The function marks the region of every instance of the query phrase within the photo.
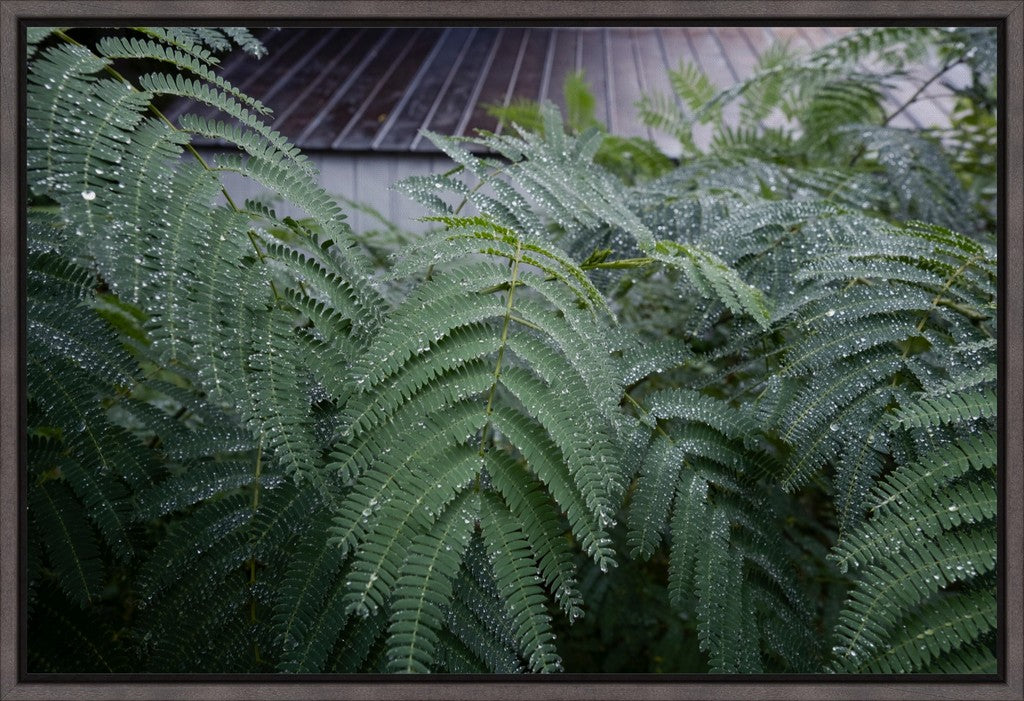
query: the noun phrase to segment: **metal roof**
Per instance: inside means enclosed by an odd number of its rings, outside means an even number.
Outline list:
[[[820,47],[845,32],[847,28],[805,27],[373,27],[268,29],[262,37],[270,53],[260,61],[240,54],[225,64],[224,77],[272,109],[272,125],[303,150],[405,152],[437,152],[434,146],[419,133],[422,128],[453,135],[472,134],[474,129],[497,130],[497,121],[487,114],[485,104],[508,104],[517,98],[548,99],[563,107],[562,83],[569,71],[583,71],[596,96],[596,117],[607,125],[611,134],[651,137],[669,152],[672,148],[667,137],[650,132],[638,119],[633,105],[642,94],[670,93],[667,72],[684,60],[698,64],[719,87],[726,87],[752,73],[758,55],[774,41],[784,40],[804,50]],[[909,109],[901,117],[914,126],[944,120],[949,110],[935,101]]]

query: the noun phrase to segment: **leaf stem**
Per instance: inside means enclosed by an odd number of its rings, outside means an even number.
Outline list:
[[[512,309],[515,291],[518,284],[518,272],[522,254],[522,239],[517,239],[515,256],[512,261],[511,276],[499,347],[493,377],[493,381],[489,391],[485,412],[487,421],[481,434],[479,457],[483,457],[486,451],[486,444],[487,432],[491,425],[490,417],[493,412],[493,404],[497,389],[501,372],[504,353],[507,346],[508,332],[512,318]],[[478,473],[476,483],[476,490],[480,492],[480,477]]]
[[[252,497],[252,510],[254,519],[258,509],[260,492],[259,486],[262,464],[262,446],[265,433],[261,433],[258,441],[254,474],[252,485],[253,490]],[[249,562],[250,608],[250,623],[254,625],[257,621],[256,602],[254,591],[256,580],[256,559],[254,553]],[[256,663],[261,663],[262,661],[258,644],[254,642],[254,655]]]

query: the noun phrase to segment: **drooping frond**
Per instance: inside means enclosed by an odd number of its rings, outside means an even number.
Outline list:
[[[278,596],[271,625],[275,636],[275,644],[281,651],[281,660],[278,666],[281,671],[307,671],[321,667],[334,645],[346,617],[338,615],[338,606],[334,605],[331,587],[340,582],[343,558],[339,550],[328,545],[325,533],[329,520],[329,512],[323,512],[302,537],[298,547],[290,559],[283,579],[278,589]]]
[[[536,565],[528,543],[523,534],[523,527],[513,519],[500,499],[490,493],[483,497],[482,512],[484,518],[482,532],[494,572],[498,590],[505,602],[507,612],[514,622],[516,636],[520,643],[522,653],[532,671],[560,671],[561,665],[554,644],[554,637],[550,629],[550,619],[543,606],[546,596],[537,582]]]
[[[463,566],[453,585],[454,598],[445,616],[447,631],[471,653],[485,670],[496,673],[513,673],[525,671],[518,650],[517,636],[514,631],[514,619],[505,604],[498,588],[494,574],[489,565],[487,552],[480,533],[476,532],[470,542],[463,560]],[[441,665],[452,672],[451,665]]]
[[[988,574],[995,567],[996,547],[992,526],[997,513],[994,436],[989,404],[994,402],[991,373],[974,370],[962,374],[973,378],[966,382],[958,377],[936,384],[939,390],[953,390],[936,396],[935,389],[921,391],[891,414],[893,431],[910,433],[918,447],[910,453],[917,458],[898,464],[874,490],[871,516],[840,542],[830,556],[842,569],[855,568],[857,582],[836,625],[835,670],[926,670],[939,654],[966,648],[991,630],[995,615],[995,587]],[[906,626],[894,627],[889,622],[902,618],[909,620]],[[950,370],[956,372],[956,360]]]
[[[427,672],[433,660],[436,641],[436,631],[440,626],[444,609],[449,606],[452,596],[452,580],[467,546],[478,515],[475,495],[467,492],[448,507],[444,515],[437,521],[429,534],[420,534],[414,540],[400,571],[392,598],[392,612],[388,641],[388,671]]]
[[[415,548],[430,547],[425,540],[460,493],[481,492],[485,507],[479,519],[486,547],[500,550],[493,539],[511,540],[507,518],[529,523],[516,538],[523,548],[508,565],[519,579],[526,564],[547,582],[571,619],[582,613],[568,551],[555,545],[562,532],[557,512],[567,513],[569,528],[590,555],[605,568],[613,564],[605,530],[614,518],[614,503],[624,486],[615,446],[618,395],[610,349],[603,333],[611,321],[601,295],[569,257],[546,241],[481,218],[445,217],[438,219],[448,227],[426,238],[392,273],[427,267],[430,277],[397,308],[374,337],[354,372],[361,391],[346,407],[346,438],[336,446],[331,467],[356,484],[341,508],[332,536],[347,551],[354,551],[347,606],[362,613],[388,605],[393,632],[406,614],[393,593]],[[546,596],[521,601],[523,619],[516,635],[533,669],[552,669],[556,662],[539,621]],[[421,643],[433,650],[441,619],[434,615],[412,641],[402,638],[409,670],[422,668],[413,661]],[[402,440],[411,426],[425,438],[417,443]],[[510,586],[505,570],[494,570],[501,586]]]
[[[100,597],[106,575],[95,533],[86,519],[83,507],[76,502],[70,490],[60,482],[36,483],[29,491],[29,508],[35,528],[41,532],[41,539],[49,561],[55,572],[59,586],[71,599],[83,607]]]
[[[754,672],[763,669],[762,644],[769,646],[795,670],[811,663],[808,595],[793,577],[776,565],[798,546],[776,535],[781,523],[775,509],[761,498],[751,478],[765,471],[767,458],[756,451],[755,426],[745,411],[692,391],[659,390],[645,397],[644,410],[659,423],[649,446],[629,510],[629,542],[635,555],[647,557],[657,547],[663,530],[670,532],[669,571],[669,594],[673,605],[684,611],[694,607],[701,649],[708,653],[711,671]]]
[[[980,576],[992,571],[995,565],[995,542],[990,529],[975,528],[955,533],[938,540],[917,538],[906,551],[864,568],[857,586],[850,594],[836,631],[839,643],[834,650],[836,671],[852,671],[871,661],[873,649],[885,649],[893,631],[891,622],[897,620],[900,613],[919,604],[946,585]],[[994,607],[994,597],[989,589],[988,606]]]
[[[524,131],[519,137],[491,136],[463,140],[493,149],[512,163],[476,157],[459,147],[459,140],[428,133],[441,149],[482,184],[487,184],[489,192],[449,175],[410,178],[398,185],[405,192],[442,216],[456,214],[468,203],[503,227],[550,238],[529,203],[551,218],[567,236],[608,227],[630,236],[641,251],[656,261],[680,270],[702,296],[720,300],[737,314],[749,314],[762,324],[767,323],[768,311],[763,295],[747,283],[720,258],[696,245],[658,240],[654,233],[628,205],[621,185],[600,168],[587,167],[603,137],[592,129],[577,137],[566,135],[556,109],[548,103],[541,108],[544,125],[540,135]],[[464,200],[455,209],[438,195],[447,190]]]

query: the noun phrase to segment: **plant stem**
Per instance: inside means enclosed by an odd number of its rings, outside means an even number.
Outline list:
[[[515,256],[512,261],[511,277],[498,352],[492,381],[485,410],[487,421],[481,434],[479,454],[482,459],[485,453],[487,433],[491,425],[490,418],[493,411],[493,403],[496,393],[501,372],[503,358],[507,343],[509,326],[512,319],[512,308],[515,291],[518,284],[518,273],[522,252],[522,240],[518,238]],[[480,477],[478,473],[476,483],[476,490],[480,491]]]
[[[258,441],[253,484],[252,509],[254,519],[258,509],[260,492],[259,483],[261,472],[262,447],[264,435],[262,432]],[[250,623],[255,624],[257,620],[255,595],[252,593],[256,583],[256,560],[254,554],[249,561],[250,607]],[[262,662],[258,644],[254,642],[254,656],[257,663]]]

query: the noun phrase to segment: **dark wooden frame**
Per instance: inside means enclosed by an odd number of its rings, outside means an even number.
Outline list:
[[[1022,699],[1024,647],[1022,620],[1022,535],[1024,520],[1024,439],[1022,363],[1024,357],[1022,244],[1024,237],[1024,0],[846,0],[723,0],[715,3],[698,0],[360,0],[307,2],[241,0],[229,3],[204,0],[153,1],[99,0],[91,1],[3,0],[0,9],[0,422],[0,699],[335,699],[706,699]],[[22,211],[23,138],[21,23],[61,17],[68,21],[122,23],[131,16],[155,20],[237,23],[245,18],[282,21],[343,19],[558,20],[662,21],[713,22],[721,18],[752,23],[908,23],[940,20],[998,24],[1004,36],[1001,128],[1002,160],[1000,283],[999,326],[1003,342],[1001,353],[1000,434],[1002,438],[1001,549],[1005,603],[1002,609],[1003,671],[996,681],[946,681],[939,677],[838,679],[816,676],[780,676],[777,681],[745,681],[740,677],[691,677],[692,681],[675,681],[647,675],[573,675],[565,678],[486,681],[479,677],[439,678],[429,681],[361,679],[334,682],[284,677],[190,677],[124,675],[113,680],[97,675],[68,675],[67,680],[23,675],[23,651],[18,648],[21,605],[19,536],[24,524],[19,482],[24,397],[23,316]]]

